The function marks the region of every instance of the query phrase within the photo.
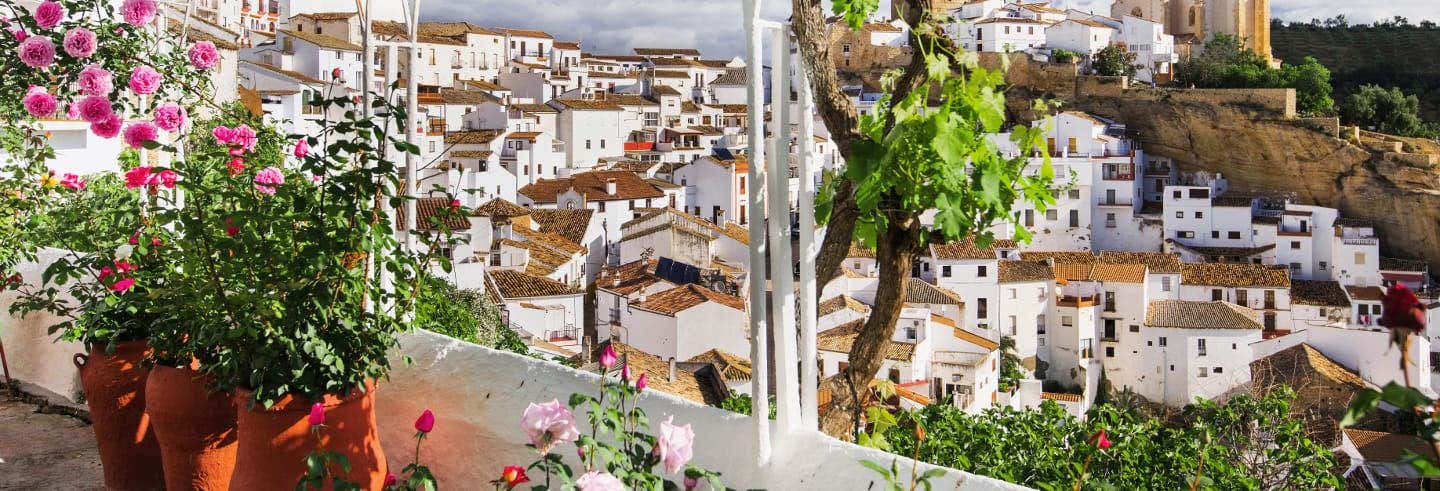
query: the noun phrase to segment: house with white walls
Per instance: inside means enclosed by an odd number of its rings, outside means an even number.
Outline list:
[[[603,157],[617,156],[624,154],[628,133],[622,129],[622,118],[627,113],[621,106],[612,101],[595,99],[554,99],[547,103],[559,112],[557,120],[558,138],[566,143],[567,161],[572,168],[583,169],[592,167]]]
[[[1179,299],[1191,301],[1222,301],[1254,310],[1267,336],[1282,335],[1278,330],[1292,325],[1290,292],[1291,280],[1286,268],[1281,267],[1242,263],[1184,263],[1182,273]]]
[[[748,229],[731,222],[718,225],[674,208],[643,209],[635,219],[621,225],[622,238],[619,245],[621,263],[629,263],[643,257],[665,257],[702,268],[717,267],[747,269],[748,261]]]
[[[743,225],[748,224],[748,160],[739,156],[726,160],[713,156],[703,156],[674,170],[671,181],[683,187],[686,194],[686,211],[716,223],[735,222]]]
[[[274,41],[241,50],[241,60],[249,62],[253,66],[271,67],[294,72],[310,79],[342,85],[347,91],[360,91],[364,82],[363,75],[365,64],[361,59],[363,48],[359,45],[342,38],[323,34],[290,30],[277,31]]]
[[[547,32],[536,30],[512,28],[499,28],[494,30],[505,36],[506,59],[528,63],[538,63],[550,56],[554,41],[554,37]]]
[[[1089,60],[1102,49],[1116,42],[1119,32],[1115,27],[1089,19],[1077,19],[1071,18],[1045,27],[1045,46],[1051,49],[1062,49],[1078,53],[1084,60]]]
[[[1139,65],[1135,74],[1135,79],[1141,82],[1166,83],[1173,79],[1175,64],[1179,62],[1179,57],[1175,50],[1174,36],[1165,32],[1163,23],[1127,14],[1122,17],[1119,39],[1128,51],[1136,55],[1135,63]]]
[[[486,270],[486,287],[493,300],[508,316],[511,327],[546,341],[578,352],[584,325],[584,291],[579,288],[521,271],[505,269]]]
[[[1353,321],[1352,310],[1353,306],[1345,287],[1334,281],[1292,279],[1290,289],[1291,311],[1291,331],[1301,331],[1314,327],[1345,327]]]
[[[596,301],[593,316],[599,337],[598,342],[604,342],[612,337],[612,329],[620,326],[630,303],[639,301],[655,294],[681,286],[655,274],[658,259],[646,258],[615,266],[604,268],[595,278]]]
[[[1262,328],[1257,311],[1222,301],[1155,300],[1147,303],[1145,323],[1142,328],[1144,343],[1140,356],[1124,359],[1138,365],[1135,370],[1120,373],[1135,373],[1134,378],[1110,379],[1114,387],[1128,387],[1147,399],[1178,407],[1191,403],[1197,398],[1213,399],[1250,382],[1250,362],[1254,359],[1251,344],[1260,341]]]
[[[635,218],[638,209],[659,207],[668,199],[665,193],[654,185],[629,172],[621,171],[591,171],[550,179],[541,179],[521,188],[518,192],[518,204],[528,207],[554,209],[590,209],[594,211],[603,231],[608,264],[618,264],[619,256],[618,243],[621,237],[621,225]]]
[[[622,342],[665,359],[686,360],[711,349],[748,354],[750,346],[745,300],[740,297],[714,291],[696,284],[687,284],[656,293],[631,302],[621,313],[622,319],[619,326],[612,326],[612,334]]]

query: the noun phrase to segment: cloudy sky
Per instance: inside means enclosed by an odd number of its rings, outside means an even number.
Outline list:
[[[427,0],[422,2],[424,20],[468,21],[482,25],[542,29],[562,40],[581,41],[588,52],[629,52],[630,47],[698,47],[709,57],[729,57],[743,54],[740,0]],[[1440,20],[1440,0],[1271,0],[1272,15],[1281,19],[1305,21],[1343,14],[1354,23],[1401,15],[1416,23],[1422,19]],[[1112,0],[1054,0],[1053,5],[1107,13]],[[789,15],[789,0],[762,0],[767,18],[780,19]],[[881,0],[883,10],[888,12],[889,0]]]

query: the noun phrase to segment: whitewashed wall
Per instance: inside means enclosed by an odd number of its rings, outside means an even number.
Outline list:
[[[571,393],[594,391],[597,376],[539,360],[493,350],[424,331],[404,335],[400,352],[413,358],[413,365],[396,364],[389,381],[380,384],[377,405],[381,435],[393,468],[402,468],[413,456],[413,421],[425,408],[434,411],[437,421],[421,456],[446,488],[481,489],[508,464],[528,465],[535,457],[524,445],[528,442],[518,423],[527,403],[567,399]],[[864,489],[881,486],[873,473],[859,463],[863,458],[887,464],[898,457],[902,474],[909,474],[907,459],[845,443],[810,431],[776,440],[770,465],[756,467],[752,425],[748,417],[688,402],[672,396],[651,392],[641,398],[652,422],[674,415],[676,424],[692,423],[696,434],[696,464],[721,472],[726,486],[739,489]],[[933,483],[935,489],[976,490],[1025,488],[951,469]],[[573,445],[560,448],[566,456],[573,454]],[[932,467],[921,463],[921,471]]]

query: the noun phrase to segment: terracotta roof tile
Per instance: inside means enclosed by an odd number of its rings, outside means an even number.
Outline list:
[[[544,277],[511,270],[493,269],[486,271],[488,281],[503,298],[509,300],[525,298],[581,295],[584,291]]]
[[[473,209],[471,215],[478,216],[485,216],[495,218],[504,218],[528,215],[535,211],[501,198],[495,198]]]
[[[1378,302],[1384,300],[1385,292],[1381,287],[1371,286],[1362,287],[1360,286],[1346,286],[1345,289],[1351,299],[1358,301],[1363,301]]]
[[[747,357],[729,353],[718,349],[710,349],[685,361],[693,363],[710,363],[716,365],[728,381],[747,381],[751,379],[753,373],[750,361]]]
[[[1170,274],[1181,273],[1182,269],[1181,262],[1178,254],[1173,253],[1130,251],[1101,251],[1097,261],[1104,263],[1122,263],[1145,264],[1151,273],[1160,274]]]
[[[998,349],[999,343],[982,336],[972,333],[962,328],[953,328],[953,335],[958,339],[962,340],[986,350],[992,351]]]
[[[1351,303],[1344,290],[1338,282],[1332,281],[1318,281],[1293,279],[1291,283],[1290,292],[1292,304],[1332,307],[1350,307]]]
[[[524,195],[539,203],[555,203],[558,195],[573,188],[590,201],[601,201],[655,198],[663,198],[666,194],[633,173],[622,171],[593,171],[573,175],[569,178],[549,179],[542,179],[520,189],[519,193]],[[606,184],[612,178],[616,184],[616,194],[607,193]]]
[[[560,41],[555,41],[553,44],[555,49],[560,50],[581,50],[580,42]]]
[[[1000,261],[998,283],[1017,283],[1026,282],[1049,281],[1055,279],[1055,274],[1048,263],[1040,261]]]
[[[1370,463],[1393,463],[1402,461],[1408,453],[1413,453],[1432,462],[1438,459],[1434,447],[1423,439],[1412,434],[1389,433],[1348,428],[1343,430],[1345,436],[1349,438],[1363,458]]]
[[[1183,263],[1182,268],[1182,284],[1210,286],[1280,288],[1291,286],[1287,268],[1243,263]]]
[[[1423,272],[1428,270],[1428,264],[1422,260],[1406,259],[1381,257],[1379,269],[1385,271],[1400,271]]]
[[[416,224],[418,230],[436,230],[441,223],[436,216],[451,206],[452,199],[444,197],[424,197],[416,200],[417,219]],[[453,231],[463,231],[470,229],[470,223],[462,216],[455,216],[444,219],[443,224]],[[403,230],[407,222],[406,207],[397,207],[397,228]]]
[[[693,56],[697,57],[701,55],[700,50],[693,48],[633,48],[634,53],[638,56],[646,57],[651,56]]]
[[[319,34],[292,30],[280,30],[279,32],[289,36],[323,48],[350,51],[363,51],[362,47],[343,39],[323,34]]]
[[[912,277],[908,279],[905,302],[916,304],[957,305],[963,305],[962,299],[954,293],[938,287],[918,278]]]
[[[1144,283],[1146,280],[1146,266],[1143,264],[1125,264],[1097,263],[1092,273],[1092,278],[1096,281],[1122,283]]]
[[[741,311],[745,311],[745,301],[739,297],[718,292],[709,289],[695,284],[687,284],[651,296],[643,302],[631,305],[635,308],[650,311],[669,316],[673,316],[681,312],[708,302],[714,302]]]
[[[935,257],[942,260],[979,259],[997,259],[996,249],[1003,248],[1007,249],[1016,247],[1015,241],[1006,239],[996,239],[987,247],[981,248],[972,238],[943,244],[931,244],[931,250]]]
[[[505,28],[497,28],[493,30],[512,36],[519,37],[528,37],[553,39],[553,36],[543,31],[523,29]]]
[[[726,222],[723,233],[728,237],[743,245],[748,246],[750,242],[749,229],[733,222]]]
[[[465,159],[473,159],[486,160],[495,153],[493,151],[485,150],[453,150],[449,152],[450,158]]]
[[[1092,254],[1088,252],[1070,251],[1023,251],[1020,254],[1022,260],[1029,261],[1044,261],[1052,258],[1056,264],[1075,263],[1093,263],[1097,261],[1096,257]]]
[[[1067,402],[1079,402],[1081,399],[1081,395],[1076,394],[1049,392],[1041,392],[1041,398],[1044,399]]]
[[[652,88],[652,93],[660,95],[666,95],[677,96],[681,95],[679,91],[673,87],[666,85],[657,85]]]
[[[531,210],[530,216],[532,220],[538,223],[541,231],[556,234],[572,242],[579,244],[584,243],[584,236],[590,225],[595,210],[588,209],[537,209]]]
[[[444,145],[471,144],[488,144],[496,139],[503,132],[500,130],[470,130],[466,131],[451,131],[445,133],[444,140]]]
[[[843,310],[851,310],[860,314],[867,314],[871,311],[870,307],[848,295],[839,295],[826,300],[819,303],[817,307],[817,317],[824,317]]]
[[[557,113],[558,111],[553,107],[546,104],[539,104],[521,103],[519,104],[511,104],[511,107],[526,113]]]
[[[632,294],[652,285],[663,282],[669,284],[667,280],[653,274],[653,269],[657,261],[653,260],[637,260],[629,263],[603,269],[597,278],[595,283],[597,288],[624,296]]]
[[[850,249],[846,256],[848,258],[867,258],[871,259],[875,258],[875,251],[866,247],[862,244],[855,242],[850,245]]]
[[[1221,301],[1154,300],[1148,303],[1145,322],[1146,327],[1163,328],[1230,329],[1262,329],[1257,313],[1251,309]]]
[[[616,102],[605,100],[581,99],[554,99],[550,102],[561,105],[570,110],[585,111],[619,111],[623,109]]]
[[[822,332],[817,335],[817,349],[824,351],[844,353],[849,353],[854,342],[866,321],[862,319],[858,319]],[[891,341],[890,345],[884,354],[885,358],[892,360],[909,362],[913,359],[916,346],[914,343]]]
[[[718,406],[728,395],[728,390],[717,380],[711,380],[704,375],[705,370],[695,370],[683,363],[677,363],[672,382],[671,377],[670,366],[667,360],[634,347],[613,341],[608,344],[613,346],[623,361],[631,367],[632,375],[637,377],[641,374],[647,374],[647,388],[675,395],[700,404]],[[597,372],[602,371],[598,363],[586,363],[583,368],[588,371]],[[599,344],[592,356],[597,355],[607,344]]]

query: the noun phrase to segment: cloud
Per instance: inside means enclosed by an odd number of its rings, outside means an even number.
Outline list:
[[[698,47],[709,58],[725,58],[744,55],[741,2],[733,0],[428,0],[422,4],[424,20],[467,21],[487,26],[542,29],[562,40],[582,42],[586,51],[602,53],[628,53],[632,47]],[[1303,21],[1343,14],[1353,22],[1367,22],[1402,15],[1417,23],[1423,19],[1440,21],[1434,0],[1272,0],[1272,16],[1289,21]],[[1051,2],[1058,7],[1108,14],[1111,0],[1064,0]],[[764,18],[779,20],[789,16],[789,0],[761,0]],[[881,0],[880,12],[889,12],[889,0]]]

